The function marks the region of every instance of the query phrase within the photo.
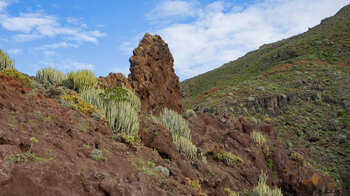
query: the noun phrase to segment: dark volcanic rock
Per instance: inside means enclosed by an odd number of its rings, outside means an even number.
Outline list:
[[[173,65],[174,61],[167,44],[163,41],[161,37],[157,35],[153,36],[147,33],[146,33],[144,37],[137,48],[133,51],[133,55],[130,59],[131,66],[130,67],[130,73],[127,79],[122,73],[111,73],[106,77],[99,77],[98,84],[99,88],[112,88],[116,86],[124,86],[128,88],[133,89],[140,99],[141,101],[141,111],[148,112],[158,115],[164,107],[174,110],[179,113],[184,112],[180,100],[180,88],[179,79],[174,70]]]
[[[272,124],[264,122],[261,123],[260,122],[257,126],[256,124],[256,128],[267,135],[272,136],[273,136],[274,139],[277,139],[277,133],[275,129]]]
[[[141,125],[140,123],[141,128],[139,132],[139,135],[141,139],[143,144],[148,147],[154,149],[156,149],[160,155],[164,158],[172,159],[176,159],[177,157],[177,152],[173,143],[171,133],[164,128],[164,127],[159,124],[154,123],[150,121],[145,118],[141,118]]]
[[[128,88],[131,88],[131,85],[127,78],[122,74],[120,73],[111,73],[106,77],[99,77],[98,81],[98,85],[99,87],[104,89],[107,88],[112,88],[116,86],[124,86]]]
[[[130,71],[131,73],[128,78],[131,83],[133,88],[141,100],[142,105],[141,107],[141,111],[152,112],[155,114],[159,114],[162,108],[167,107],[174,110],[179,113],[182,113],[183,109],[180,100],[180,90],[179,79],[176,75],[172,65],[174,61],[167,44],[163,41],[161,37],[157,35],[153,36],[147,33],[146,33],[144,37],[137,48],[133,51],[133,55],[130,59],[131,66]]]

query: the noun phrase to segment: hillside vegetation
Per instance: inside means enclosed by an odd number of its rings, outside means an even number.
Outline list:
[[[4,52],[0,51],[0,195],[88,195],[95,196],[118,195],[128,196],[159,195],[231,195],[258,196],[273,195],[348,195],[350,159],[349,128],[350,89],[349,42],[349,7],[345,7],[335,18],[327,19],[319,26],[302,35],[274,44],[268,45],[216,70],[183,83],[183,100],[187,109],[184,113],[180,100],[180,84],[173,68],[173,58],[167,45],[160,36],[146,33],[130,59],[131,65],[129,77],[112,73],[105,77],[97,78],[91,70],[79,70],[65,74],[52,68],[42,68],[32,77],[19,72],[11,58]]]
[[[218,118],[228,114],[235,116],[243,116],[249,119],[251,123],[257,124],[267,119],[271,120],[277,128],[278,138],[292,149],[296,149],[303,152],[305,156],[309,158],[308,164],[326,175],[332,176],[347,189],[350,185],[350,145],[349,141],[350,133],[350,4],[340,10],[335,16],[322,20],[321,24],[310,29],[305,33],[274,43],[261,46],[258,50],[253,51],[234,61],[228,63],[214,70],[187,80],[181,83],[182,102],[186,109],[190,108],[207,113]]]
[[[350,4],[340,10],[335,16],[322,20],[321,24],[308,30],[307,32],[272,44],[268,44],[261,46],[258,50],[250,52],[244,56],[234,61],[228,63],[216,69],[185,81],[181,83],[182,93],[185,102],[189,104],[197,104],[202,100],[188,100],[191,98],[197,98],[204,92],[210,89],[215,88],[223,89],[227,86],[246,80],[250,77],[255,76],[277,65],[296,62],[302,60],[320,60],[332,64],[346,63],[350,56]]]

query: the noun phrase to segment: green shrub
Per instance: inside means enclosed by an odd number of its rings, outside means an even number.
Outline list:
[[[127,135],[131,136],[135,136],[138,134],[139,126],[138,114],[132,106],[127,102],[118,102],[116,103],[111,103],[106,109],[106,115],[108,122],[109,126],[116,134],[120,133],[124,133]]]
[[[259,174],[259,179],[258,184],[253,190],[252,196],[283,196],[281,189],[280,189],[276,187],[273,189],[272,189],[267,185],[266,184],[267,177],[266,173],[261,172],[260,176]]]
[[[167,176],[170,176],[170,172],[168,168],[161,166],[156,166],[155,169],[156,170],[162,173]]]
[[[90,115],[93,113],[97,113],[98,112],[98,108],[95,106],[91,105],[87,103],[77,94],[71,93],[73,92],[66,91],[67,94],[63,96],[60,97],[61,101],[60,99],[61,105],[62,105],[70,107],[74,109],[77,109],[81,111],[85,114]]]
[[[224,188],[225,193],[229,196],[240,196],[240,194],[234,191],[233,191],[229,188]]]
[[[99,162],[105,162],[107,159],[102,155],[102,151],[98,149],[95,149],[91,152],[90,157],[94,160],[95,160]]]
[[[171,132],[173,140],[173,142],[175,146],[178,151],[185,154],[189,159],[193,159],[197,157],[197,150],[196,146],[192,144],[191,138],[190,129],[185,119],[180,115],[174,111],[167,108],[164,108],[160,115],[160,117],[151,116],[152,120],[153,120],[158,123],[161,124]]]
[[[107,118],[109,127],[117,134],[125,133],[128,136],[136,137],[139,129],[138,111],[140,110],[140,100],[131,90],[120,87],[117,87],[113,89],[106,89],[106,90],[91,88],[86,90],[81,93],[82,98],[88,103],[97,106],[99,109]],[[122,137],[126,141],[131,141],[131,138],[127,137]],[[131,143],[136,139],[134,139]]]
[[[257,145],[259,147],[263,148],[265,146],[266,142],[266,138],[261,133],[254,131],[250,134],[252,138]]]
[[[43,84],[44,84],[47,82],[53,85],[61,84],[64,79],[66,79],[66,75],[59,71],[55,70],[52,68],[43,68],[39,70],[38,70],[36,74],[35,80]]]
[[[221,153],[214,153],[214,157],[219,161],[223,162],[227,165],[229,166],[233,166],[238,162],[244,163],[243,162],[243,161],[239,156],[235,155],[230,152],[223,152]]]
[[[186,178],[187,181],[190,187],[194,190],[201,196],[207,196],[207,194],[203,192],[202,191],[201,184],[200,186],[199,180],[191,180],[190,178]]]
[[[129,102],[132,107],[137,111],[140,111],[141,105],[140,99],[137,96],[132,90],[122,87],[114,87],[116,88],[105,89],[102,93],[101,91],[100,95],[104,100],[104,101],[108,103],[111,102],[119,102],[124,101]]]
[[[27,162],[28,160],[27,156],[24,155],[26,154],[16,154],[16,162]]]
[[[173,135],[177,135],[182,136],[190,140],[191,140],[190,128],[189,128],[187,123],[185,119],[183,119],[181,115],[180,115],[176,112],[167,108],[164,108],[159,118],[153,117],[155,118],[152,119],[161,124],[170,131]]]
[[[109,106],[103,99],[103,98],[99,95],[105,91],[101,89],[89,88],[80,93],[81,98],[88,103],[92,105],[94,105],[99,108],[100,111],[105,114],[108,107]]]
[[[61,83],[62,85],[68,89],[73,90],[74,88],[74,82],[72,80],[68,79],[64,79]]]
[[[297,165],[301,166],[305,166],[305,158],[300,154],[296,152],[292,152],[294,153],[291,153],[290,158],[292,160],[295,162],[296,162]]]
[[[271,168],[273,167],[273,163],[272,159],[268,159],[267,161],[267,165],[270,169]]]
[[[130,103],[130,104],[136,111],[140,111],[141,103],[139,99],[135,93],[132,90],[121,87],[116,87],[112,89],[104,89],[106,90],[101,89],[91,88],[84,91],[80,93],[82,98],[87,102],[98,107],[101,111],[106,111],[106,110],[112,102],[113,103],[121,102],[121,101]]]
[[[57,99],[65,95],[66,93],[66,92],[62,86],[51,86],[47,88],[44,93],[49,97],[51,98],[55,98]]]
[[[85,90],[95,86],[96,85],[98,81],[95,75],[95,73],[89,70],[79,70],[75,72],[71,72],[67,73],[67,79],[73,82],[73,90],[76,90],[77,92],[81,92]]]
[[[31,87],[31,80],[26,76],[19,72],[15,69],[5,69],[0,72],[2,73],[6,76],[11,77],[23,83],[24,87]]]
[[[1,50],[0,51],[0,72],[1,70],[10,69],[14,69],[14,67],[15,61],[12,61],[6,53]]]
[[[184,114],[183,117],[187,119],[187,118],[194,117],[195,119],[196,115],[196,114],[194,110],[192,109],[187,109]]]
[[[196,146],[192,143],[192,141],[182,136],[177,135],[173,135],[173,142],[175,146],[175,147],[179,152],[183,153],[190,159],[195,159],[197,156],[197,150]]]

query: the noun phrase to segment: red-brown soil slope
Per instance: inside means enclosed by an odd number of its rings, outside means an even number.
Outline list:
[[[292,152],[288,150],[279,142],[274,140],[273,127],[266,123],[257,128],[267,134],[270,152],[268,153],[257,147],[249,135],[255,128],[243,119],[233,119],[227,116],[217,120],[199,112],[196,117],[191,117],[188,121],[192,130],[192,139],[202,154],[206,156],[206,161],[198,159],[192,161],[176,151],[172,143],[171,135],[168,130],[150,120],[147,114],[141,114],[141,129],[139,133],[142,142],[131,146],[117,141],[113,139],[111,130],[101,121],[97,121],[82,113],[59,105],[56,100],[48,98],[32,89],[23,88],[23,84],[0,73],[0,195],[180,195],[199,195],[189,184],[186,179],[199,180],[203,193],[210,195],[226,195],[224,188],[229,188],[235,191],[251,191],[258,181],[257,177],[261,170],[266,171],[269,177],[267,182],[269,186],[279,185],[284,192],[307,195],[329,193],[334,196],[337,192],[337,188],[329,177],[322,176],[307,166],[297,163],[290,158]],[[222,150],[231,152],[242,158],[243,162],[230,167],[213,158],[214,150]],[[91,152],[96,152],[96,148],[101,151],[102,156],[93,157]],[[268,167],[267,162],[270,158],[273,162],[273,167]],[[155,168],[162,165],[165,174]]]

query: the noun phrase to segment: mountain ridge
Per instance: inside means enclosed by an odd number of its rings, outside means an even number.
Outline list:
[[[270,118],[277,129],[278,137],[287,145],[304,153],[310,161],[310,165],[323,173],[334,177],[348,189],[350,188],[350,182],[347,180],[350,166],[349,158],[350,154],[349,140],[350,136],[350,45],[350,5],[347,5],[331,17],[322,20],[320,24],[310,29],[306,32],[274,43],[262,45],[259,49],[251,52],[214,70],[185,81],[181,83],[182,102],[186,109],[191,108],[197,111],[201,111],[219,119],[226,115],[243,116],[254,124],[260,123],[266,118]]]

